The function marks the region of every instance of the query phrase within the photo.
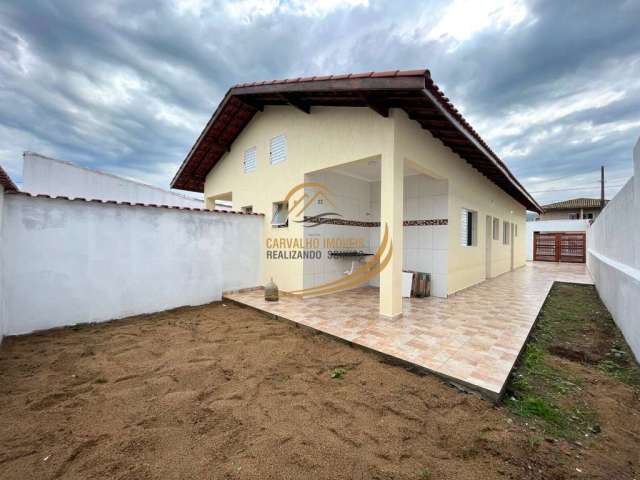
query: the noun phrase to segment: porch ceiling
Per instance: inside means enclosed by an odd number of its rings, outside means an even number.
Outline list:
[[[411,70],[289,79],[236,85],[228,91],[173,179],[171,187],[186,190],[203,192],[205,176],[230,148],[235,139],[256,113],[268,105],[289,105],[310,114],[313,106],[333,106],[368,107],[386,118],[391,108],[400,108],[449,148],[529,210],[541,212],[541,208],[505,165],[475,131],[433,81],[428,70]]]

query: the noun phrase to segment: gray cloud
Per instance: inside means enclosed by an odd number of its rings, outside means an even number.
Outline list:
[[[451,4],[443,1],[354,2],[346,6],[340,2],[316,2],[312,8],[293,0],[276,3],[246,0],[233,4],[213,0],[193,3],[191,9],[168,0],[131,2],[14,1],[0,5],[0,162],[19,180],[22,150],[33,150],[116,173],[132,176],[165,187],[229,85],[239,82],[315,74],[427,67],[452,100],[519,177],[541,202],[597,194],[597,169],[606,164],[612,195],[631,173],[631,149],[640,132],[640,32],[634,23],[640,16],[640,3],[631,1],[583,2],[534,1],[496,10],[481,27],[473,28],[482,14],[451,11]]]

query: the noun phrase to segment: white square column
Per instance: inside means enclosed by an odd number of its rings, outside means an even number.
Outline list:
[[[404,209],[403,205],[404,171],[404,160],[397,154],[395,130],[396,126],[392,119],[392,134],[385,150],[381,156],[381,190],[380,201],[381,209],[380,224],[381,246],[384,242],[385,226],[388,230],[388,235],[386,252],[392,252],[387,259],[388,254],[383,253],[381,260],[388,262],[380,273],[380,315],[389,318],[399,318],[402,314],[402,281],[403,247],[403,231]]]

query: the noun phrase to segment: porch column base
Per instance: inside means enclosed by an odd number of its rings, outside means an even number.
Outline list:
[[[399,319],[403,317],[403,313],[399,313],[394,315],[388,315],[380,313],[379,316],[381,318],[384,320],[395,320]]]

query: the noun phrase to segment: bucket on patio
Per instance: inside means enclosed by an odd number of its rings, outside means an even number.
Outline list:
[[[265,301],[278,301],[279,299],[279,291],[277,286],[274,282],[272,278],[270,280],[265,287]]]

